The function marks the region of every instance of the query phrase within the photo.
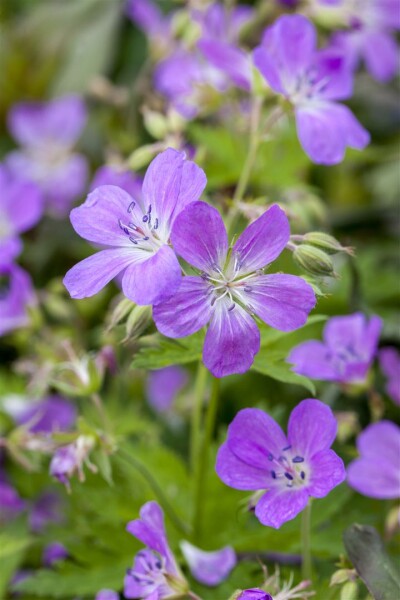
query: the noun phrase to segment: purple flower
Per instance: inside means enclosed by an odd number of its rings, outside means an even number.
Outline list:
[[[105,185],[109,185],[116,186],[123,189],[131,196],[136,199],[141,199],[142,178],[131,171],[124,170],[112,165],[104,165],[97,170],[90,186],[90,191],[94,191],[98,187]]]
[[[350,29],[346,31],[340,31],[334,34],[332,41],[333,47],[338,48],[344,53],[351,68],[356,69],[363,60],[369,73],[378,81],[385,82],[391,79],[396,73],[399,67],[398,54],[398,49],[395,36],[395,30],[400,28],[400,0],[364,0],[343,7],[344,16]]]
[[[0,187],[1,191],[0,204],[0,253],[2,263],[10,262],[18,255],[21,250],[21,243],[18,236],[33,227],[40,219],[42,212],[42,196],[39,188],[33,183],[13,174],[4,165],[0,164]]]
[[[360,124],[349,109],[335,101],[349,98],[352,93],[352,73],[343,54],[332,49],[316,50],[316,31],[311,22],[301,15],[286,15],[278,19],[274,25],[265,31],[262,43],[254,52],[254,63],[274,91],[288,99],[294,107],[299,140],[305,151],[314,162],[327,165],[339,163],[343,158],[347,146],[361,150],[369,143],[369,134]]]
[[[393,347],[385,347],[379,353],[379,357],[380,367],[387,379],[386,386],[386,390],[388,394],[396,404],[400,405],[400,353]]]
[[[207,552],[199,549],[186,541],[182,541],[180,545],[183,554],[189,566],[192,576],[201,583],[207,586],[216,586],[226,579],[231,571],[237,565],[237,559],[234,551],[232,547],[228,546],[216,551]]]
[[[27,309],[35,303],[35,298],[31,280],[28,274],[21,268],[17,265],[11,264],[2,264],[0,261],[0,336],[26,325],[30,322]]]
[[[393,499],[400,498],[400,428],[392,422],[382,421],[368,426],[357,438],[357,448],[361,456],[350,463],[347,469],[347,480],[350,486],[365,496],[381,499]]]
[[[157,5],[150,0],[127,0],[125,10],[126,14],[149,38],[152,44],[157,44],[161,50],[166,51],[172,42],[172,37],[170,17],[164,15]]]
[[[58,217],[67,214],[72,202],[81,195],[85,188],[87,177],[87,162],[85,156],[71,152],[73,147],[81,133],[86,121],[86,109],[82,100],[76,96],[66,96],[46,102],[30,102],[17,104],[10,111],[8,121],[10,132],[23,148],[12,152],[7,156],[7,166],[17,175],[22,172],[29,179],[38,183],[45,195],[50,212]]]
[[[116,592],[110,589],[101,589],[96,595],[96,596],[95,600],[119,600],[119,594]]]
[[[1,479],[0,482],[0,522],[4,522],[15,517],[26,509],[26,504],[19,495],[15,488],[5,480]]]
[[[273,600],[271,595],[264,591],[258,588],[254,588],[245,590],[238,596],[237,600]]]
[[[95,468],[89,461],[88,456],[90,451],[94,445],[94,440],[92,437],[80,435],[73,443],[61,447],[56,450],[52,458],[50,465],[50,475],[54,477],[69,489],[69,478],[77,471],[80,480],[83,481],[84,477],[83,470],[83,465],[86,463],[94,472]]]
[[[254,9],[249,6],[241,5],[235,6],[229,9],[223,4],[219,2],[212,2],[204,11],[198,10],[193,11],[192,18],[200,25],[202,38],[212,39],[229,42],[237,42],[241,32],[244,27],[249,24],[254,14]]]
[[[140,513],[140,518],[130,522],[127,526],[127,531],[141,541],[147,548],[138,552],[135,558],[133,568],[128,570],[124,583],[124,595],[128,598],[136,598],[150,600],[160,600],[169,596],[173,596],[179,592],[183,594],[188,591],[187,584],[180,571],[168,543],[164,523],[163,511],[156,502],[151,501],[142,506]]]
[[[161,412],[168,411],[177,395],[187,383],[188,379],[187,372],[182,368],[178,366],[171,366],[158,370],[149,372],[146,389],[146,394],[150,405],[156,410]]]
[[[272,327],[284,331],[290,331],[302,326],[316,301],[312,287],[302,279],[292,275],[278,274],[264,275],[263,268],[276,259],[286,246],[290,233],[289,223],[285,213],[275,204],[243,232],[230,251],[224,222],[216,209],[199,201],[187,207],[175,221],[171,237],[175,251],[187,262],[200,271],[199,276],[185,276],[178,291],[172,298],[154,307],[153,316],[159,331],[168,337],[177,338],[191,335],[209,323],[203,351],[204,364],[217,377],[246,372],[251,366],[260,346],[260,332],[252,315],[256,315]]]
[[[69,555],[64,545],[58,542],[53,542],[46,546],[43,552],[42,561],[45,567],[52,567],[56,563],[65,559]]]
[[[19,425],[28,425],[28,430],[32,433],[51,433],[55,431],[65,431],[71,428],[76,419],[76,411],[74,406],[68,401],[56,395],[48,397],[41,401],[28,404],[18,415],[16,419]]]
[[[141,305],[153,304],[169,298],[178,288],[181,282],[181,268],[175,254],[168,244],[172,226],[177,216],[185,206],[199,198],[206,184],[205,174],[195,163],[185,160],[185,154],[168,148],[155,158],[150,165],[144,179],[142,191],[143,200],[135,200],[125,191],[115,186],[102,186],[90,193],[84,204],[71,212],[71,221],[78,234],[89,241],[109,247],[75,265],[65,276],[64,283],[72,298],[82,298],[94,295],[123,270],[122,288],[125,295],[134,302]]]
[[[225,484],[236,489],[257,491],[255,510],[255,514],[262,524],[278,529],[284,523],[296,517],[306,506],[310,497],[322,498],[345,479],[345,469],[342,461],[330,447],[335,439],[337,428],[337,423],[331,409],[318,400],[309,399],[301,402],[292,412],[289,419],[287,437],[275,420],[260,409],[244,409],[238,413],[229,427],[227,439],[218,452],[216,466],[217,474]]]
[[[63,504],[61,499],[56,493],[50,492],[44,492],[33,504],[30,511],[29,518],[30,529],[36,533],[40,533],[51,523],[58,523],[63,521]]]
[[[330,318],[325,325],[323,335],[324,341],[310,340],[295,347],[291,352],[287,360],[294,365],[293,369],[296,373],[312,378],[341,383],[364,383],[371,365],[376,354],[379,337],[383,323],[379,317],[373,316],[368,322],[366,317],[361,312],[350,315]]]

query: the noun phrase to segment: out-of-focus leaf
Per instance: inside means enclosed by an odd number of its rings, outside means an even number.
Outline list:
[[[311,380],[295,373],[291,369],[291,365],[286,362],[286,352],[276,351],[271,351],[268,347],[264,347],[260,351],[255,360],[251,369],[265,375],[282,382],[300,385],[304,387],[311,392],[311,394],[315,395],[315,386]]]
[[[370,526],[365,526],[354,524],[347,529],[344,533],[344,543],[350,559],[359,575],[366,585],[375,600],[393,600],[400,597],[400,585],[399,566],[396,567],[392,562],[385,549],[382,541],[376,529]]]
[[[199,333],[188,337],[177,340],[170,339],[159,336],[158,335],[156,345],[140,349],[132,363],[132,367],[154,370],[163,368],[170,365],[181,364],[186,364],[200,359],[202,354],[203,338],[203,334]]]
[[[7,586],[14,573],[22,562],[27,549],[31,543],[31,539],[27,536],[25,530],[18,522],[17,524],[12,524],[10,528],[5,529],[0,534],[0,561],[1,565],[0,572],[0,597],[4,599]]]

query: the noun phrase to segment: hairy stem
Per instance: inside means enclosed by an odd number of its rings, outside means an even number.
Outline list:
[[[195,384],[195,393],[194,404],[191,415],[190,452],[190,464],[192,473],[196,472],[195,471],[200,451],[202,411],[207,379],[207,370],[200,359],[198,367]]]
[[[219,389],[220,380],[213,377],[211,395],[207,410],[205,422],[205,428],[201,450],[198,460],[197,470],[195,474],[194,505],[194,512],[193,533],[196,540],[200,538],[204,515],[204,502],[206,495],[206,483],[209,460],[209,451],[215,426],[218,405]]]

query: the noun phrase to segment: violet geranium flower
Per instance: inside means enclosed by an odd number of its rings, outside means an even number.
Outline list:
[[[294,364],[293,370],[297,373],[307,377],[340,383],[364,383],[376,353],[382,322],[380,318],[376,316],[371,317],[369,321],[361,312],[350,315],[333,317],[325,324],[323,335],[324,341],[310,340],[300,344],[293,349],[288,357],[287,361]]]
[[[259,588],[251,588],[253,589],[249,589],[243,590],[237,598],[237,600],[273,600],[271,595]]]
[[[181,282],[181,268],[174,252],[169,245],[170,232],[176,217],[189,203],[198,200],[206,184],[205,174],[196,164],[185,159],[185,154],[169,148],[157,156],[150,165],[145,176],[142,189],[142,200],[133,198],[123,189],[113,186],[102,186],[94,190],[83,204],[71,212],[71,221],[76,232],[88,241],[108,247],[78,263],[65,276],[64,283],[72,298],[82,298],[94,295],[122,271],[122,291],[129,299],[140,305],[150,305],[165,300],[174,294]]]
[[[337,431],[337,422],[330,408],[318,400],[308,399],[301,402],[292,412],[289,419],[287,437],[276,422],[262,410],[250,408],[239,411],[228,429],[227,439],[220,448],[217,455],[216,470],[219,477],[227,485],[236,489],[257,491],[256,497],[255,514],[262,524],[278,529],[284,523],[296,517],[306,506],[310,497],[321,498],[325,496],[345,479],[345,468],[342,460],[330,447],[334,441]]]
[[[386,386],[386,390],[388,394],[396,404],[400,405],[400,353],[395,347],[385,347],[380,350],[379,355],[379,359],[380,367],[387,379]]]
[[[251,366],[260,346],[260,332],[252,315],[256,315],[270,326],[283,331],[291,331],[304,325],[316,299],[311,286],[298,276],[280,274],[265,275],[262,269],[278,257],[288,243],[290,232],[289,222],[283,210],[275,204],[241,234],[233,247],[229,250],[227,234],[222,218],[216,209],[202,202],[190,204],[175,221],[171,237],[175,251],[186,261],[200,271],[199,276],[185,276],[177,293],[168,300],[154,307],[153,316],[158,330],[168,337],[177,338],[191,335],[209,323],[203,351],[204,364],[217,377],[246,372]]]
[[[2,264],[0,261],[0,336],[27,325],[29,321],[28,311],[28,307],[34,305],[35,299],[32,283],[29,275],[20,267],[14,264]]]
[[[366,496],[379,499],[396,499],[400,497],[400,427],[389,421],[382,421],[368,426],[357,438],[357,448],[361,456],[350,463],[347,469],[347,480],[350,486],[360,493]]]
[[[347,146],[361,150],[369,143],[369,133],[360,125],[349,108],[335,101],[350,98],[352,91],[352,72],[343,53],[328,49],[318,51],[316,47],[317,37],[313,24],[301,15],[287,15],[279,18],[274,25],[266,30],[261,44],[254,52],[254,63],[274,91],[284,96],[294,107],[299,140],[305,151],[314,162],[327,165],[339,163],[343,159]]]
[[[21,243],[18,236],[32,227],[38,222],[42,214],[43,197],[40,190],[36,184],[30,181],[24,179],[19,175],[15,175],[4,165],[0,164],[0,187],[1,191],[0,202],[0,253],[2,262],[11,262],[21,252]]]
[[[116,186],[123,189],[131,196],[136,199],[141,199],[141,190],[143,182],[141,177],[131,171],[122,169],[113,165],[104,165],[96,171],[90,186],[90,192],[103,185],[109,185]]]
[[[164,523],[164,514],[157,502],[151,501],[144,504],[140,511],[140,519],[132,520],[127,526],[127,531],[141,541],[147,548],[138,552],[135,558],[133,568],[128,570],[124,582],[124,594],[127,599],[159,600],[181,594],[184,595],[189,589],[186,581],[181,573],[168,543]]]
[[[86,159],[82,154],[73,153],[72,149],[80,135],[86,122],[86,109],[82,99],[76,96],[65,96],[46,102],[28,102],[15,105],[11,110],[8,117],[8,125],[11,133],[21,146],[20,150],[12,151],[7,157],[6,164],[16,175],[23,173],[29,179],[36,182],[43,190],[50,212],[56,216],[64,216],[68,211],[72,202],[82,194],[86,184],[88,167]]]
[[[149,372],[147,380],[146,393],[149,404],[158,412],[165,412],[170,408],[174,400],[177,395],[187,383],[188,379],[187,372],[182,368],[178,366],[170,366],[162,369]]]
[[[32,433],[52,433],[56,431],[65,431],[71,428],[75,422],[76,418],[76,410],[72,403],[59,396],[51,395],[40,401],[26,404],[15,417],[18,425],[28,425],[28,430]]]

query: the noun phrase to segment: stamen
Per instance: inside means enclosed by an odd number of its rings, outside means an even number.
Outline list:
[[[294,479],[292,475],[290,473],[286,472],[285,471],[284,475],[287,479],[292,481]]]
[[[306,479],[305,478],[305,472],[303,471],[301,471],[300,475],[302,480]]]
[[[276,479],[277,476],[276,475],[275,471],[272,470],[271,473],[272,478],[275,479]]]
[[[138,241],[134,238],[131,236],[129,236],[129,240],[136,245],[138,244]]]
[[[248,286],[244,286],[243,291],[244,289],[244,292],[250,293],[252,291],[252,287]]]
[[[136,204],[133,200],[129,205],[127,210],[129,214],[130,213],[131,213],[134,208]]]
[[[268,456],[268,460],[270,461],[274,460],[272,459],[274,458],[272,453],[269,453]]]
[[[300,456],[297,456],[292,459],[293,464],[294,463],[300,463],[304,462],[304,458]]]
[[[228,312],[231,312],[235,307],[235,303],[234,303],[228,308]]]
[[[291,449],[292,446],[290,445],[287,446],[282,449],[282,451],[286,451]]]
[[[149,216],[148,215],[144,215],[142,219],[142,221],[146,223],[149,219]]]
[[[157,230],[159,226],[159,221],[157,217],[155,220],[155,223],[153,229],[156,230]]]

